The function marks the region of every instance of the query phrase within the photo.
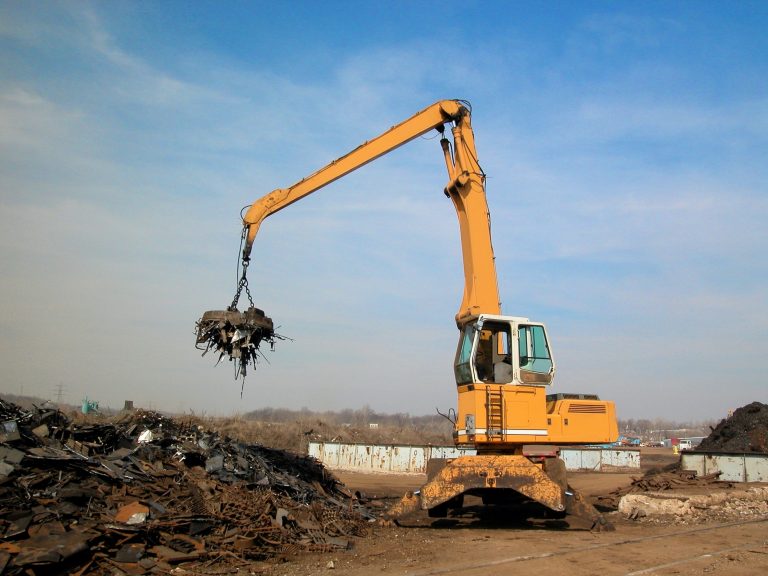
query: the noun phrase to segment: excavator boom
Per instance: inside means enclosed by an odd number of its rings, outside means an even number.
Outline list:
[[[243,222],[248,232],[243,252],[246,257],[250,254],[254,240],[264,219],[321,188],[433,129],[442,129],[445,124],[460,118],[463,108],[462,104],[454,100],[448,100],[435,103],[403,122],[391,128],[377,137],[365,143],[287,188],[274,190],[254,202],[243,217]]]
[[[484,175],[478,163],[470,117],[470,111],[464,102],[457,100],[444,100],[430,106],[375,138],[365,143],[287,188],[274,190],[253,203],[244,215],[245,239],[243,254],[244,260],[250,258],[253,244],[262,223],[267,217],[273,214],[387,153],[432,130],[444,133],[446,124],[453,124],[453,147],[445,137],[441,141],[449,179],[445,192],[453,201],[458,214],[462,244],[465,279],[464,296],[456,318],[461,318],[481,313],[500,313],[500,307],[495,265],[488,222],[489,213],[484,190]]]

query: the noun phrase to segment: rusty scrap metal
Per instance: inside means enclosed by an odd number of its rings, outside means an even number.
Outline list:
[[[11,468],[0,484],[0,573],[13,575],[42,570],[92,575],[117,573],[148,574],[153,571],[169,572],[175,566],[245,565],[251,562],[306,551],[345,550],[355,537],[364,536],[374,516],[314,459],[256,445],[240,443],[190,423],[179,422],[154,412],[136,411],[119,415],[111,424],[77,426],[58,411],[25,411],[0,399],[0,420],[18,423],[18,438],[0,443],[0,461]],[[45,422],[49,434],[42,437],[31,432]],[[151,441],[138,442],[145,430],[153,433]]]
[[[196,323],[196,347],[203,351],[203,355],[212,350],[219,353],[217,364],[226,357],[235,363],[237,377],[246,377],[248,364],[255,367],[262,352],[261,347],[265,341],[273,349],[276,342],[285,338],[275,332],[272,319],[266,316],[262,310],[251,306],[244,313],[233,307],[226,310],[206,311]]]

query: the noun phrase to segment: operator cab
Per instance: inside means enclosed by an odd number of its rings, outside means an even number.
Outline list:
[[[462,325],[454,367],[457,385],[477,383],[489,383],[519,385],[550,385],[554,377],[555,367],[544,324],[529,321],[528,318],[489,315],[481,315]]]

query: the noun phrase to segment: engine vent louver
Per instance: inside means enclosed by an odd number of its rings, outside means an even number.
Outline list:
[[[603,404],[570,404],[568,409],[568,413],[583,413],[598,414],[602,414],[606,413],[606,406]]]

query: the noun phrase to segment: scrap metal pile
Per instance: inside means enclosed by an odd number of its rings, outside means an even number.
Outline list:
[[[274,326],[271,318],[265,316],[263,311],[252,306],[244,312],[239,312],[234,306],[226,310],[206,311],[196,325],[196,348],[203,350],[203,356],[212,349],[219,354],[218,361],[225,357],[235,362],[237,376],[245,377],[248,365],[256,366],[262,342],[267,342],[273,348],[276,340],[284,338],[274,332]]]
[[[317,460],[259,446],[240,443],[189,423],[183,424],[153,412],[125,412],[111,424],[74,425],[58,410],[36,409],[28,412],[13,404],[0,401],[0,574],[142,574],[165,573],[180,565],[190,573],[219,574],[263,560],[308,551],[328,551],[349,548],[353,537],[364,536],[373,517]]]
[[[701,443],[696,449],[697,451],[722,452],[768,453],[768,405],[760,402],[753,402],[734,411],[730,417],[721,421]]]

